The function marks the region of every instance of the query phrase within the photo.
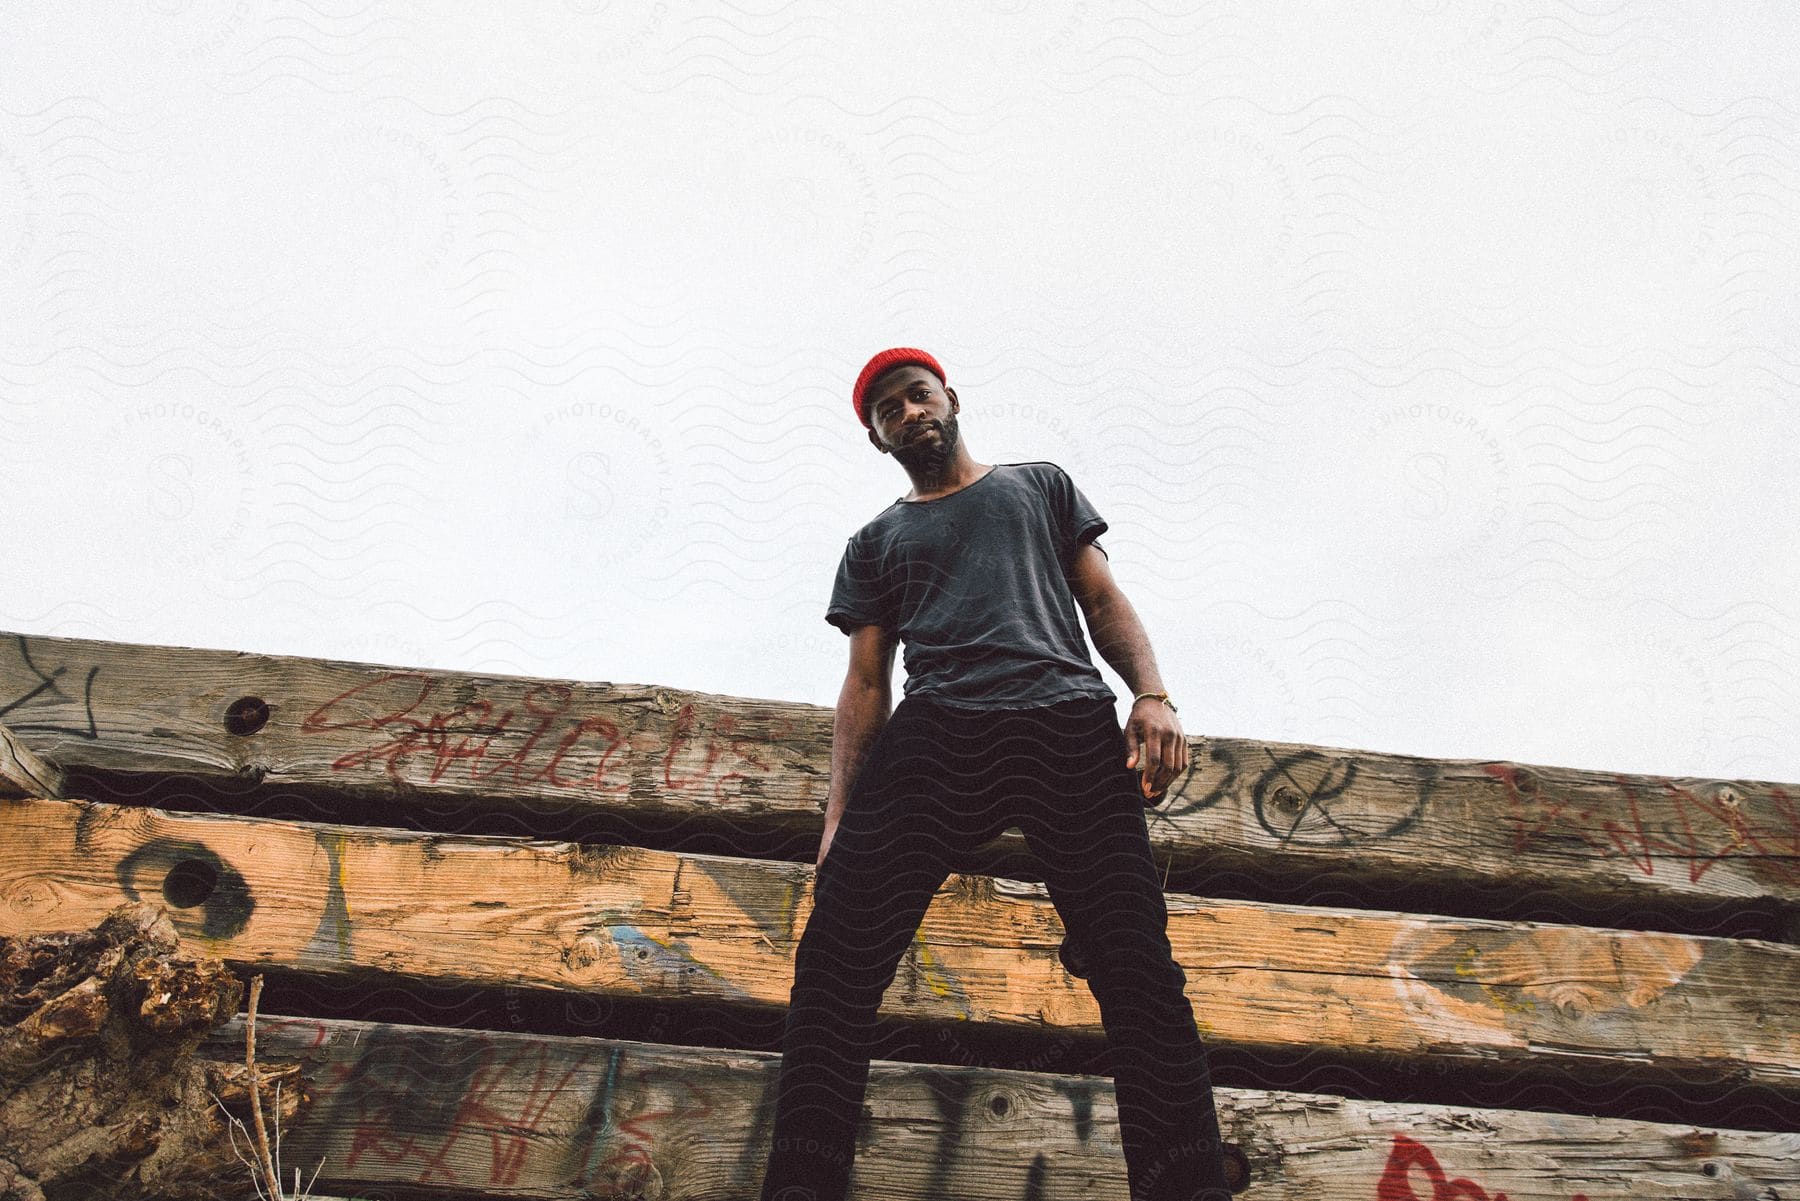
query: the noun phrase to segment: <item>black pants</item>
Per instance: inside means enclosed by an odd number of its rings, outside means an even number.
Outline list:
[[[1087,962],[1088,986],[1098,1002],[1113,1068],[1121,1137],[1132,1201],[1223,1201],[1227,1197],[1216,1112],[1202,1043],[1166,933],[1167,910],[1123,733],[1110,699],[1080,699],[1032,709],[976,711],[953,709],[916,696],[903,699],[872,745],[815,882],[814,906],[799,943],[777,1084],[772,1146],[761,1194],[763,1201],[843,1201],[847,1192],[869,1069],[869,1041],[878,1008],[933,896],[948,876],[947,854],[979,845],[1017,825],[1042,867],[1050,899]]]

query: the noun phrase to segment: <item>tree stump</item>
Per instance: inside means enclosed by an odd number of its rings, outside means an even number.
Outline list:
[[[193,1053],[205,1036],[237,1014],[244,992],[242,983],[219,959],[184,957],[177,933],[160,906],[137,904],[118,907],[95,930],[0,939],[0,1201],[41,1201],[47,1195],[178,1201],[236,1201],[251,1192],[250,1170],[232,1148],[229,1121],[214,1098],[245,1119],[250,1111],[246,1067],[202,1061]],[[282,1079],[282,1121],[297,1115],[302,1101],[297,1065],[259,1067],[258,1075],[272,1105],[272,1082]],[[252,1154],[240,1133],[237,1146]]]

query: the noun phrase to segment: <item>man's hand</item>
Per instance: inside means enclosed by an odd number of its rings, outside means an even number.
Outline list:
[[[1159,699],[1146,697],[1137,700],[1131,711],[1125,733],[1130,753],[1125,767],[1141,772],[1140,786],[1146,800],[1161,795],[1173,780],[1188,769],[1188,750],[1186,740],[1175,712]]]

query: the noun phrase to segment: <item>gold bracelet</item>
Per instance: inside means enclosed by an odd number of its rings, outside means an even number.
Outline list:
[[[1165,690],[1161,692],[1146,692],[1138,693],[1134,698],[1134,706],[1137,701],[1147,697],[1159,699],[1173,711],[1178,713],[1178,709]]]

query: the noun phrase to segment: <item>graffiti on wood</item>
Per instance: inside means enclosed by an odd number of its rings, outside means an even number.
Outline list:
[[[1374,788],[1355,789],[1359,771],[1355,760],[1307,751],[1276,755],[1265,748],[1262,753],[1270,762],[1257,778],[1250,795],[1258,822],[1284,846],[1293,843],[1308,846],[1343,846],[1369,840],[1390,838],[1410,831],[1422,816],[1431,790],[1430,778],[1422,778],[1414,794],[1397,804]]]
[[[415,1036],[403,1027],[381,1027],[379,1037],[344,1058],[328,1055],[320,1070],[307,1073],[315,1105],[297,1136],[313,1154],[330,1151],[329,1175],[481,1188],[512,1188],[552,1171],[560,1179],[572,1159],[575,1188],[641,1190],[656,1180],[658,1143],[714,1130],[716,1101],[691,1075],[667,1063],[636,1064],[623,1047],[609,1046],[604,1074],[595,1071],[594,1050],[560,1041],[511,1036],[492,1038],[473,1032],[460,1036],[453,1056],[440,1038]],[[304,1018],[264,1018],[267,1028],[302,1032],[303,1049],[316,1055],[326,1047],[325,1023]],[[581,1080],[597,1078],[592,1095],[583,1099]],[[530,1153],[557,1161],[527,1166]]]
[[[1691,883],[1698,883],[1720,860],[1744,859],[1750,871],[1787,884],[1800,883],[1800,800],[1779,786],[1771,786],[1767,796],[1774,819],[1759,821],[1746,812],[1736,791],[1727,785],[1709,798],[1672,780],[1658,780],[1670,815],[1654,825],[1644,816],[1644,797],[1631,779],[1617,775],[1613,780],[1628,801],[1623,814],[1613,802],[1605,814],[1580,804],[1580,793],[1549,794],[1535,774],[1511,764],[1488,764],[1484,769],[1504,786],[1514,851],[1522,854],[1551,839],[1576,839],[1603,858],[1624,858],[1646,876],[1657,875],[1659,857],[1679,862]]]
[[[97,665],[88,667],[84,675],[63,664],[47,671],[34,662],[28,639],[20,634],[14,638],[14,650],[27,678],[8,693],[0,693],[0,720],[16,732],[25,731],[49,732],[93,741],[100,738],[93,708],[93,686],[100,669]],[[33,718],[32,708],[41,709],[53,705],[63,710],[78,705],[83,717],[78,724]]]
[[[776,774],[767,743],[796,734],[792,718],[778,717],[765,735],[746,736],[735,714],[722,713],[704,730],[693,702],[680,706],[666,742],[651,734],[634,737],[611,719],[585,711],[577,691],[566,684],[548,683],[528,687],[517,706],[500,707],[458,685],[453,696],[440,696],[441,681],[421,672],[387,672],[335,695],[304,718],[299,732],[309,736],[349,730],[375,730],[383,740],[342,754],[330,764],[339,773],[376,765],[394,780],[441,782],[448,777],[476,785],[500,779],[513,788],[542,784],[619,795],[629,791],[634,771],[657,755],[655,770],[661,789],[723,801],[741,792],[744,780]]]
[[[1377,1184],[1376,1201],[1507,1201],[1507,1194],[1500,1191],[1491,1193],[1466,1177],[1450,1177],[1428,1146],[1403,1134],[1395,1133],[1384,1170]],[[1415,1170],[1424,1177],[1422,1183],[1429,1185],[1429,1193],[1420,1193],[1415,1187]],[[1578,1193],[1572,1196],[1571,1201],[1587,1201],[1586,1195]]]
[[[325,1139],[334,1140],[333,1173],[342,1176],[368,1175],[371,1162],[382,1166],[384,1178],[475,1187],[508,1187],[518,1184],[528,1151],[554,1135],[545,1121],[564,1095],[570,1080],[586,1066],[590,1052],[558,1050],[542,1040],[496,1039],[472,1032],[460,1040],[461,1055],[445,1056],[440,1040],[416,1038],[401,1027],[384,1027],[381,1037],[351,1061],[326,1062],[323,1073],[308,1075],[316,1109],[302,1132],[311,1131],[311,1150],[324,1150]],[[271,1028],[312,1028],[314,1048],[324,1045],[326,1027],[313,1019],[263,1019]],[[456,1163],[480,1165],[459,1171]]]
[[[1170,799],[1153,813],[1166,820],[1211,809],[1232,797],[1248,794],[1257,823],[1282,846],[1339,847],[1403,835],[1418,825],[1437,782],[1434,767],[1422,761],[1412,766],[1417,778],[1408,786],[1382,780],[1358,788],[1360,771],[1355,758],[1312,750],[1278,752],[1267,746],[1232,747],[1215,743],[1208,748],[1205,767],[1196,760],[1187,774],[1172,785]],[[1188,791],[1197,774],[1216,778],[1203,795]]]
[[[177,927],[209,939],[232,939],[244,931],[257,904],[244,875],[210,847],[194,839],[151,838],[117,861],[114,879],[123,894],[132,901],[166,902],[177,910]],[[188,911],[196,908],[200,911],[197,929],[191,927]]]
[[[589,1110],[591,1116],[581,1148],[576,1187],[603,1186],[612,1192],[638,1193],[649,1190],[660,1178],[654,1163],[657,1141],[671,1130],[706,1131],[712,1128],[707,1120],[714,1110],[712,1096],[685,1074],[663,1064],[625,1071],[626,1051],[613,1048],[606,1078]],[[656,1105],[623,1117],[620,1113],[641,1105]],[[623,1090],[617,1085],[622,1077],[630,1082]],[[668,1102],[658,1099],[666,1093]]]

